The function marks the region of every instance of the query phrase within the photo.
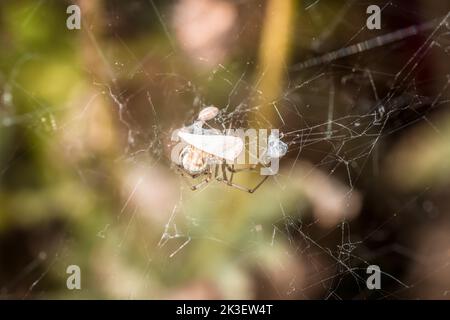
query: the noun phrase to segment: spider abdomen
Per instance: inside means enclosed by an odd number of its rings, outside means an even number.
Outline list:
[[[184,169],[193,174],[203,173],[206,169],[208,164],[208,154],[198,149],[191,146],[186,146],[183,150],[180,155],[180,161]]]

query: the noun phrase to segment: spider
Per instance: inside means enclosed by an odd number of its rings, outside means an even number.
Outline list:
[[[187,176],[193,179],[200,177],[204,177],[200,182],[194,185],[190,185],[191,190],[197,190],[214,180],[225,183],[227,185],[246,192],[251,193],[255,192],[267,179],[270,176],[266,176],[252,188],[242,186],[233,182],[234,174],[243,171],[251,171],[255,170],[256,166],[252,166],[248,168],[244,168],[236,169],[234,164],[232,165],[227,164],[225,159],[215,157],[191,146],[187,146],[180,154],[180,161],[183,165],[177,165],[177,169],[181,176],[185,177]],[[210,159],[214,163],[208,163]]]
[[[234,162],[242,152],[244,148],[243,140],[239,137],[225,134],[217,130],[211,130],[203,129],[203,125],[209,120],[213,119],[220,111],[215,107],[211,106],[202,110],[199,114],[198,118],[190,128],[184,128],[177,132],[177,136],[186,144],[181,150],[174,161],[176,163],[177,171],[184,177],[191,177],[193,180],[199,177],[203,177],[202,181],[190,187],[193,190],[197,190],[211,181],[214,180],[225,183],[227,185],[249,193],[253,193],[268,179],[269,175],[266,175],[252,188],[242,186],[233,182],[235,174],[242,171],[255,171],[256,165],[244,168],[236,168]],[[277,143],[285,145],[286,151],[288,146],[278,140]],[[274,157],[280,157],[279,154]]]

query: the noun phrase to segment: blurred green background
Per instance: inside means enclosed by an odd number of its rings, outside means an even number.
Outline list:
[[[450,172],[449,55],[450,51],[449,22],[441,23],[450,10],[445,1],[417,1],[373,2],[382,8],[382,29],[367,30],[367,1],[184,0],[91,1],[2,1],[0,5],[0,295],[1,299],[91,298],[114,299],[258,299],[396,299],[448,299],[450,295]],[[227,124],[278,129],[285,133],[290,152],[281,160],[280,174],[268,180],[255,194],[248,194],[215,182],[194,193],[170,166],[171,131],[193,122],[200,109],[209,105],[227,109]],[[310,68],[294,68],[303,61],[369,39],[433,21],[433,25],[415,35]],[[375,263],[383,271],[381,291],[366,289],[366,268]],[[66,29],[67,7],[73,3],[81,8],[81,30]],[[68,265],[78,265],[81,270],[81,290],[69,290],[66,285]],[[258,175],[242,174],[237,179],[250,186],[258,181]]]

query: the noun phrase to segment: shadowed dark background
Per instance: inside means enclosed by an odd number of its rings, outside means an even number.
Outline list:
[[[450,142],[449,86],[450,22],[443,20],[450,8],[444,1],[259,1],[189,0],[167,1],[1,1],[0,6],[0,282],[1,299],[21,298],[242,299],[449,299],[450,211]],[[201,108],[213,104],[230,116],[227,123],[237,127],[280,128],[290,152],[280,161],[280,174],[270,179],[253,195],[213,182],[203,190],[192,192],[170,165],[171,131],[193,122]],[[377,37],[399,31],[402,39],[329,61],[322,59],[313,67],[301,67],[304,61]],[[368,265],[378,265],[382,271],[381,290],[369,290],[366,285]],[[367,7],[376,3],[381,9],[381,30],[366,29]],[[81,30],[66,29],[67,8],[72,3],[81,8]],[[82,290],[69,290],[66,285],[68,265],[80,266]],[[258,175],[242,174],[236,179],[249,186],[258,181]],[[406,27],[420,28],[416,35],[407,35]]]

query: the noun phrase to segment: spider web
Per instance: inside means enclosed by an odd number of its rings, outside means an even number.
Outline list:
[[[255,1],[236,1],[229,4],[235,11],[233,30],[228,36],[245,48],[233,54],[220,46],[231,57],[217,61],[200,56],[190,57],[179,43],[175,17],[183,3],[189,8],[190,0],[168,4],[154,1],[133,1],[126,5],[113,1],[102,7],[104,26],[88,19],[77,36],[88,52],[84,67],[77,71],[84,80],[82,88],[61,100],[59,106],[49,105],[27,88],[20,76],[28,66],[51,60],[51,54],[28,52],[13,58],[13,68],[2,76],[2,127],[4,132],[19,131],[39,137],[30,147],[35,152],[42,142],[50,155],[62,153],[63,171],[69,176],[65,191],[74,193],[71,202],[55,191],[48,198],[57,207],[58,200],[69,203],[61,206],[63,213],[35,218],[17,218],[18,231],[2,241],[5,253],[13,247],[15,234],[23,235],[27,256],[10,264],[19,272],[3,270],[2,296],[36,297],[221,298],[347,299],[352,298],[447,298],[449,289],[438,286],[434,277],[445,272],[449,264],[444,226],[436,232],[437,249],[429,253],[414,240],[413,233],[421,231],[419,223],[436,224],[435,211],[445,211],[445,204],[440,204],[439,197],[445,197],[445,191],[427,184],[411,192],[395,192],[387,187],[384,159],[402,138],[417,127],[425,126],[440,136],[442,128],[435,120],[447,106],[450,71],[446,63],[437,71],[429,71],[430,60],[446,61],[449,55],[449,12],[439,9],[426,19],[405,3],[381,2],[383,19],[402,22],[376,30],[367,30],[365,23],[367,2],[350,1],[338,6],[320,0],[303,4],[304,29],[293,36],[293,56],[284,69],[284,85],[277,99],[267,100],[259,86],[257,48],[247,44],[259,22],[251,13],[262,19],[265,9]],[[170,153],[173,144],[170,138],[173,130],[192,124],[201,109],[210,105],[218,106],[220,113],[211,123],[215,128],[272,128],[280,130],[282,139],[289,146],[287,155],[281,159],[280,171],[252,195],[213,182],[195,193],[171,168]],[[83,289],[75,293],[65,288],[65,267],[70,264],[80,265],[83,273]],[[13,148],[2,164],[2,175],[7,175],[27,155],[25,151]],[[369,290],[366,285],[368,265],[379,265],[382,272],[381,290]],[[51,1],[42,1],[27,11],[28,20],[47,7],[62,8]],[[259,175],[243,173],[236,177],[244,184],[254,184]],[[137,14],[143,10],[152,13],[152,21]],[[19,103],[27,103],[33,109],[22,112]],[[221,1],[203,1],[219,11],[214,5]],[[75,206],[73,214],[64,212],[68,206]],[[83,130],[84,123],[93,123],[93,127]],[[84,190],[78,196],[75,185]],[[313,40],[304,44],[300,37]],[[32,249],[27,246],[40,238]],[[326,20],[325,27],[315,28]]]

